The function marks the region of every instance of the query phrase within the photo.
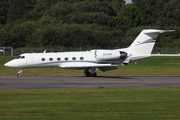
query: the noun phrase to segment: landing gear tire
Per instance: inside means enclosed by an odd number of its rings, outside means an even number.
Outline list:
[[[21,74],[17,74],[17,77],[21,77]]]
[[[21,77],[21,73],[23,72],[23,69],[19,69],[19,71],[17,75],[17,77]]]
[[[86,72],[86,77],[90,77],[91,76],[90,72]]]
[[[91,73],[91,77],[96,77],[97,75],[97,73],[93,73],[92,75]]]
[[[86,75],[86,77],[96,77],[97,75],[97,73],[90,74],[90,72],[87,72]]]
[[[97,72],[96,74],[95,69],[91,69],[91,72],[89,72],[89,69],[85,69],[84,74],[85,72],[86,77],[96,77],[97,76]]]

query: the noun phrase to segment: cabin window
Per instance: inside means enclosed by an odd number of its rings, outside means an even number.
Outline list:
[[[72,60],[76,60],[76,57],[73,57]]]
[[[21,59],[25,59],[25,56],[22,56]]]
[[[68,59],[66,56],[65,60],[67,61]]]
[[[80,57],[80,60],[84,60],[84,58],[82,57]]]
[[[62,60],[60,59],[62,58],[57,58],[58,61]]]
[[[54,58],[49,58],[50,61],[54,60],[52,59]]]
[[[45,58],[40,59],[43,61],[45,61]]]

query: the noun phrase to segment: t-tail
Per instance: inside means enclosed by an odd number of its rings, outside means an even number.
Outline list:
[[[162,30],[150,29],[146,29],[148,30],[143,30],[137,37],[134,41],[130,46],[129,48],[131,52],[136,53],[145,54],[150,55],[152,51],[156,41],[159,34],[159,33],[170,32],[175,30]]]
[[[122,65],[126,65],[130,62],[136,61],[142,59],[146,58],[151,56],[151,53],[155,44],[156,41],[159,34],[159,33],[170,32],[175,31],[173,30],[160,30],[152,29],[149,29],[145,30],[141,31],[141,32],[129,47],[124,50],[128,54],[126,58],[121,64]]]

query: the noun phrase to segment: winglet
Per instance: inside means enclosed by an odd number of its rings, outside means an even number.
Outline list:
[[[46,53],[46,51],[45,49],[43,53]]]

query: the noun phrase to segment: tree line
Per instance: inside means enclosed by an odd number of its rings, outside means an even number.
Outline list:
[[[10,46],[15,48],[19,47],[23,47],[58,46],[87,46],[118,47],[128,47],[142,29],[173,29],[177,31],[170,33],[166,33],[159,36],[156,46],[161,47],[169,47],[180,46],[180,4],[179,0],[132,0],[132,4],[125,4],[125,0],[0,0],[0,46]]]

